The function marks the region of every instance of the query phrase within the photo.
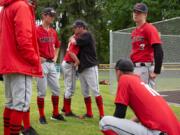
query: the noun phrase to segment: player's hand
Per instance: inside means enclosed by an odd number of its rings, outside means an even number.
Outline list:
[[[74,63],[74,66],[77,67],[79,67],[77,66],[81,63],[78,61]]]
[[[57,60],[57,59],[58,58],[54,58],[52,59],[55,64]]]
[[[47,62],[46,61],[46,59],[42,57],[40,57],[41,63]]]
[[[134,116],[130,119],[133,121],[137,123],[139,123],[139,119],[135,116]]]
[[[153,72],[150,73],[150,78],[153,79],[155,79],[156,78],[158,74],[157,74]]]
[[[74,37],[71,37],[70,40],[71,43],[76,45],[76,41]]]

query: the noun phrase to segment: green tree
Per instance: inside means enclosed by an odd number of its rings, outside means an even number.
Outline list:
[[[89,25],[89,27],[92,32],[93,33],[97,43],[97,50],[98,58],[100,63],[109,63],[109,30],[117,30],[126,28],[131,27],[135,25],[132,19],[132,10],[135,3],[139,2],[143,2],[147,4],[149,8],[148,21],[153,22],[178,16],[180,15],[180,0],[39,0],[38,2],[37,17],[40,18],[40,14],[43,7],[51,6],[55,8],[59,17],[56,18],[61,24],[61,34],[62,48],[65,52],[67,46],[68,38],[72,35],[71,24],[77,19],[81,19],[86,21]]]

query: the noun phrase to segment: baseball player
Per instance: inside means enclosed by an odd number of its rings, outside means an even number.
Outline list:
[[[52,100],[53,110],[53,114],[51,118],[51,119],[56,120],[63,120],[64,122],[64,118],[59,112],[58,106],[59,102],[59,97],[60,89],[57,76],[56,74],[57,74],[55,66],[55,63],[57,59],[60,45],[60,41],[59,43],[57,32],[54,29],[50,27],[51,24],[54,20],[56,12],[55,11],[53,8],[47,7],[49,8],[44,8],[42,12],[42,25],[38,26],[37,31],[37,36],[40,53],[41,61],[43,69],[43,78],[37,78],[37,88],[38,92],[37,103],[39,111],[40,116],[39,120],[41,124],[47,124],[46,118],[44,112],[44,98],[46,94],[47,84],[48,84],[51,89],[52,93],[51,100]]]
[[[130,56],[131,59],[134,64],[135,68],[134,72],[139,75],[140,75],[141,79],[147,84],[148,84],[153,88],[155,87],[155,83],[154,80],[159,73],[160,75],[163,58],[163,51],[161,46],[162,42],[161,43],[160,37],[156,28],[151,24],[146,21],[147,18],[148,8],[144,3],[138,3],[134,6],[133,11],[133,19],[136,24],[136,28],[132,31],[132,36],[131,34],[132,40],[132,48]]]
[[[35,23],[34,9],[35,1],[17,0],[0,0],[0,6],[4,6],[0,14],[0,58],[0,74],[3,74],[4,79],[5,91],[5,96],[6,100],[5,107],[3,115],[4,125],[4,135],[19,135],[21,129],[21,125],[24,120],[24,130],[23,134],[33,135],[37,134],[35,130],[31,127],[30,122],[29,116],[30,110],[30,102],[32,91],[32,76],[42,77],[42,70],[40,62],[38,47],[36,38]]]
[[[96,49],[95,42],[93,38],[91,33],[87,30],[87,26],[86,28],[82,27],[83,28],[80,33],[76,40],[76,44],[80,47],[80,50],[78,56],[80,63],[79,68],[78,66],[79,77],[81,84],[82,94],[83,94],[86,107],[86,114],[82,117],[87,118],[92,118],[93,116],[93,114],[91,106],[91,102],[90,89],[91,89],[95,97],[96,102],[99,112],[100,120],[104,115],[103,100],[101,94],[100,96],[98,81],[98,70],[97,63],[98,65],[96,54]],[[74,23],[80,26],[85,26],[87,25],[84,21],[80,20],[78,20]]]
[[[75,40],[80,32],[85,26],[77,25],[75,22],[73,25],[74,34],[70,39],[69,41],[67,50],[62,63],[62,67],[64,75],[65,92],[64,99],[64,105],[62,110],[65,112],[65,116],[69,116],[78,117],[72,112],[71,107],[71,98],[75,90],[76,78],[76,70],[79,64],[80,63],[78,57],[77,59],[77,55],[79,51],[79,46],[76,45],[76,41]]]
[[[116,63],[115,70],[116,74],[118,83],[117,91],[115,101],[116,108],[115,109],[114,116],[104,116],[100,122],[100,127],[104,135],[168,135],[180,135],[180,125],[175,115],[166,102],[158,93],[147,84],[142,81],[138,75],[133,74],[133,64],[130,60],[121,59]],[[126,112],[128,105],[133,111],[138,119],[134,120],[135,121],[125,119]],[[137,123],[138,120],[141,123]]]

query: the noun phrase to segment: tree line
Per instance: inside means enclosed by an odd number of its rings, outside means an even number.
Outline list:
[[[153,22],[171,18],[173,17],[180,16],[180,0],[39,0],[38,3],[37,14],[37,18],[41,18],[40,17],[41,10],[45,7],[54,7],[57,12],[57,16],[56,20],[59,21],[60,29],[59,33],[62,44],[61,48],[61,52],[65,52],[67,45],[68,39],[72,34],[72,29],[71,25],[76,19],[80,19],[85,20],[88,24],[90,30],[93,33],[96,40],[97,49],[97,53],[99,61],[99,63],[109,63],[109,30],[113,30],[113,31],[130,27],[134,26],[132,19],[132,10],[135,3],[139,2],[143,2],[147,4],[149,8],[148,19],[149,22]]]

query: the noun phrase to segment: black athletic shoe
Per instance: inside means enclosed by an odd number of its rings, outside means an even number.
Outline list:
[[[56,116],[53,115],[51,118],[51,120],[57,120],[66,121],[62,115],[60,114]]]
[[[40,124],[47,124],[46,118],[44,117],[40,117],[39,120]]]
[[[84,114],[82,117],[85,119],[86,118],[93,118],[93,115]]]
[[[73,117],[78,118],[78,116],[72,112],[67,113],[63,114],[67,117]]]
[[[33,127],[28,128],[30,129],[23,129],[22,132],[23,135],[39,135]]]

